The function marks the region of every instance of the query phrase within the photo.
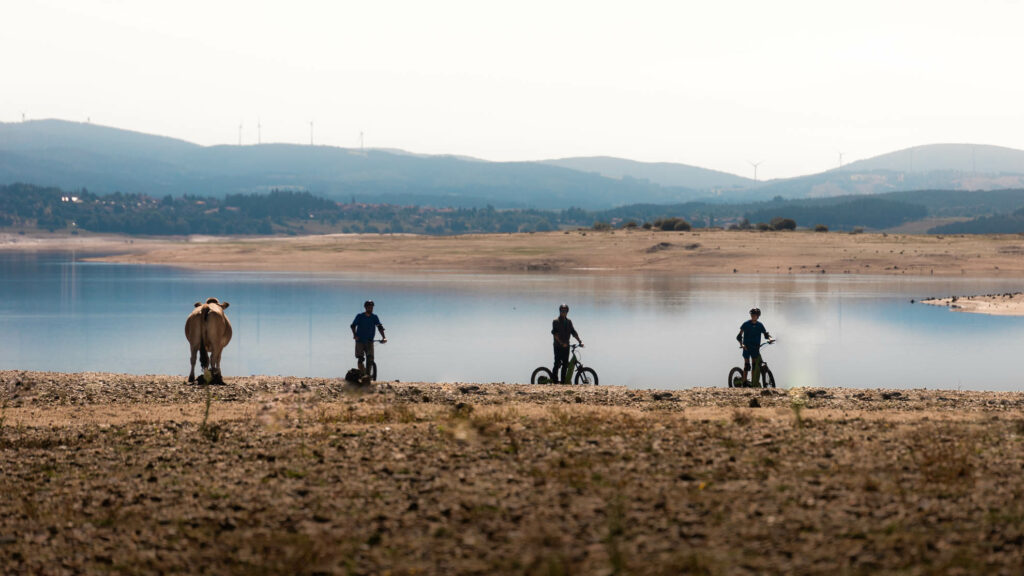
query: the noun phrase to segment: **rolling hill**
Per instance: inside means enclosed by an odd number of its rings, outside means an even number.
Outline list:
[[[758,186],[757,181],[732,174],[678,163],[649,163],[610,157],[577,157],[543,161],[543,163],[586,172],[596,173],[606,177],[619,179],[630,178],[646,180],[662,186],[690,188],[704,190],[739,190]]]
[[[634,204],[676,204],[698,200],[717,202],[759,202],[779,197],[792,199],[864,195],[920,190],[991,190],[1024,188],[1024,151],[1003,147],[967,144],[939,144],[920,146],[850,163],[840,169],[793,178],[759,182],[735,175],[682,164],[641,162],[609,157],[569,158],[539,162],[492,162],[457,156],[414,154],[406,151],[278,144],[206,147],[175,139],[90,124],[53,120],[0,124],[0,185],[21,182],[70,190],[86,189],[98,193],[141,193],[156,197],[190,194],[219,197],[241,193],[261,193],[276,189],[308,192],[337,201],[431,206],[560,209],[578,207],[593,211]]]
[[[702,196],[702,192],[681,186],[671,187],[633,179],[615,179],[562,167],[533,162],[488,162],[451,156],[426,156],[386,150],[357,150],[334,147],[281,144],[205,147],[174,139],[99,126],[55,120],[0,124],[0,183],[23,182],[72,190],[84,188],[101,194],[117,191],[155,196],[193,194],[220,196],[232,193],[266,192],[273,189],[302,190],[339,201],[382,202],[429,205],[559,209],[573,206],[608,207],[636,202],[679,202]]]

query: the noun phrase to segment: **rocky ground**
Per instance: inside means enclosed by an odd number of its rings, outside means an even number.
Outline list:
[[[180,377],[3,371],[0,379],[0,572],[15,574],[127,573],[288,574],[1019,574],[1024,552],[1024,393],[824,389],[639,391],[608,387],[387,383],[361,389],[337,380],[261,377],[230,379],[225,387],[187,386]]]

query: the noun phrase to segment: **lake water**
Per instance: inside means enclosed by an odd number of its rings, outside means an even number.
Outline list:
[[[1016,362],[1024,334],[1024,318],[971,315],[909,302],[926,296],[1017,291],[1024,281],[1000,279],[979,280],[837,275],[757,276],[403,274],[399,275],[188,271],[164,267],[84,263],[71,254],[0,253],[0,369],[188,374],[188,347],[182,328],[194,302],[213,296],[232,303],[227,312],[235,332],[222,361],[225,377],[254,374],[339,377],[354,364],[349,324],[366,299],[373,299],[390,341],[376,351],[382,379],[410,381],[526,382],[536,365],[551,365],[551,322],[561,301],[571,304],[570,315],[585,343],[583,361],[597,370],[602,384],[656,389],[725,385],[728,368],[742,362],[734,337],[752,305],[763,309],[762,321],[779,342],[764,352],[779,385],[1004,390],[1024,390]]]

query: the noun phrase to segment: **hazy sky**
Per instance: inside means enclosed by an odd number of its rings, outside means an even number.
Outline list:
[[[61,118],[159,134],[203,144],[238,144],[240,124],[242,141],[309,143],[311,120],[315,144],[358,147],[362,131],[366,147],[400,148],[419,153],[468,155],[491,160],[528,160],[591,155],[684,163],[752,176],[750,161],[761,161],[759,179],[793,176],[837,167],[841,151],[844,163],[920,144],[947,142],[992,144],[1024,149],[1024,3],[1017,0],[859,0],[557,1],[417,0],[305,1],[0,0],[0,121]]]

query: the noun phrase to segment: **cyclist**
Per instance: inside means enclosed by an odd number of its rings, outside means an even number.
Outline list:
[[[374,303],[371,299],[364,302],[364,312],[357,314],[350,327],[355,341],[355,356],[358,362],[358,369],[365,373],[372,364],[374,357],[374,341],[375,331],[379,330],[381,337],[381,343],[386,343],[385,330],[377,315],[373,313]],[[364,364],[364,355],[366,359]]]
[[[760,357],[761,335],[765,336],[769,343],[774,342],[764,325],[759,322],[761,312],[759,308],[754,308],[749,311],[751,319],[742,324],[736,339],[740,343],[743,350],[742,355],[744,359],[744,382],[753,382],[755,386],[760,380],[760,368],[761,364]],[[753,363],[753,381],[748,381],[747,377]]]
[[[567,316],[570,307],[564,303],[559,306],[559,316],[553,322],[551,332],[553,336],[554,366],[551,373],[556,383],[564,383],[569,362],[570,344],[570,337],[575,337],[582,348],[583,344],[571,321]]]

